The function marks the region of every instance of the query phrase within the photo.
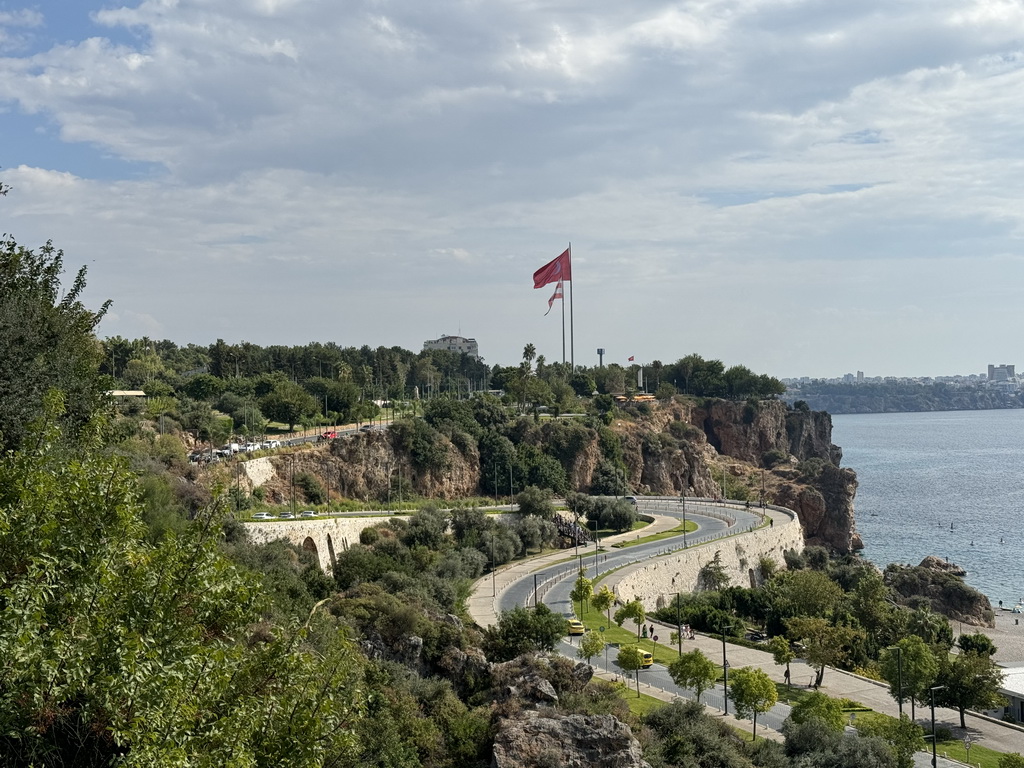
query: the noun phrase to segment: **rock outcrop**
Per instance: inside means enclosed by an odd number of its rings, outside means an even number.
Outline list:
[[[804,531],[805,543],[825,547],[832,551],[843,554],[863,548],[863,543],[855,528],[854,501],[857,485],[856,474],[850,469],[837,467],[831,464],[823,464],[820,472],[810,485],[797,482],[783,482],[778,484],[771,496],[773,503],[795,510]],[[783,471],[775,474],[795,479],[797,472]]]
[[[629,727],[611,715],[564,715],[552,710],[522,712],[517,717],[500,720],[493,749],[492,768],[547,768],[557,766],[561,768],[651,768],[643,758],[641,747]]]
[[[910,607],[924,606],[953,620],[974,626],[994,627],[995,620],[993,608],[988,598],[964,582],[965,571],[934,556],[928,556],[917,566],[890,564],[884,571],[884,581],[896,591],[902,602]]]

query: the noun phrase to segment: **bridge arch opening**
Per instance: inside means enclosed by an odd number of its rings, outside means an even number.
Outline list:
[[[302,549],[311,552],[319,558],[318,548],[315,542],[312,537],[308,536],[304,539],[302,545]]]

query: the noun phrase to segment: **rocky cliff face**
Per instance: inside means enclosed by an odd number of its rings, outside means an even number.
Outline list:
[[[729,477],[727,492],[745,492],[753,502],[761,498],[762,487],[767,500],[794,509],[800,517],[808,543],[823,545],[840,554],[862,547],[854,526],[853,505],[857,484],[853,470],[838,468],[842,451],[831,443],[831,417],[826,413],[789,409],[780,400],[754,403],[709,400],[698,404],[684,400],[642,409],[635,418],[617,418],[610,427],[619,437],[627,470],[626,484],[640,494],[718,496],[723,478]],[[478,494],[480,483],[480,456],[472,442],[460,449],[444,436],[436,437],[444,458],[438,469],[418,469],[409,455],[397,453],[386,433],[372,432],[270,459],[274,472],[263,484],[269,501],[280,503],[291,499],[291,471],[311,473],[335,496],[364,499],[387,499],[389,486],[395,498],[398,486],[427,498],[451,499]],[[596,430],[580,428],[574,438],[578,441],[567,473],[573,489],[591,490],[602,457],[600,438]],[[796,469],[796,463],[817,459],[825,467],[810,479]],[[762,469],[767,455],[781,463],[770,471]],[[539,429],[534,440],[544,440]]]
[[[770,400],[753,403],[719,400],[713,400],[700,407],[694,408],[690,417],[691,423],[705,433],[708,441],[719,453],[760,466],[766,453],[774,451],[792,455],[799,461],[814,458],[820,458],[838,466],[842,456],[841,449],[831,443],[832,422],[829,413],[787,409],[785,402]]]
[[[782,482],[774,483],[770,496],[773,503],[792,509],[797,513],[804,531],[805,543],[823,546],[835,552],[843,554],[863,548],[863,543],[855,528],[854,509],[853,503],[857,486],[856,474],[851,469],[825,464],[813,484],[805,484],[798,481],[798,473],[793,470],[782,469],[772,474]]]
[[[553,710],[526,711],[515,717],[500,721],[494,744],[491,768],[546,768],[553,765],[562,768],[651,768],[643,758],[640,745],[633,735],[629,727],[611,715],[566,715]]]

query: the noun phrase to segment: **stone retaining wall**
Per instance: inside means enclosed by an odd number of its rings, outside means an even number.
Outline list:
[[[288,520],[242,523],[249,538],[254,544],[263,544],[282,539],[316,554],[323,571],[330,573],[338,553],[345,551],[351,544],[358,543],[360,534],[364,529],[378,525],[391,519],[409,520],[410,515],[379,515],[362,517],[302,518]],[[490,516],[502,522],[511,522],[519,517],[518,513],[507,513]]]
[[[759,566],[762,558],[770,558],[781,569],[785,568],[784,550],[803,551],[804,545],[802,529],[794,513],[777,509],[773,515],[775,522],[772,526],[714,541],[664,556],[637,563],[613,574],[605,581],[623,601],[640,599],[648,611],[670,602],[676,592],[692,592],[697,588],[701,569],[715,557],[716,552],[720,553],[720,561],[732,585],[757,586],[762,580]]]

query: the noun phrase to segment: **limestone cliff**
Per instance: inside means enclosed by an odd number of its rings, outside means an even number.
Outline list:
[[[833,551],[843,554],[863,548],[863,543],[855,529],[854,510],[853,503],[857,486],[856,474],[850,469],[837,467],[831,464],[824,464],[816,478],[809,485],[798,481],[799,475],[796,471],[783,469],[772,472],[773,478],[778,478],[779,482],[773,482],[770,496],[773,503],[792,509],[797,513],[804,531],[806,544],[824,546]]]
[[[757,502],[761,499],[794,509],[799,515],[808,543],[823,545],[835,552],[845,553],[862,547],[854,526],[853,503],[858,482],[852,470],[839,468],[841,450],[831,443],[831,417],[826,413],[790,409],[781,401],[744,402],[680,399],[617,410],[610,427],[617,437],[626,471],[625,484],[637,494],[719,496],[724,485],[726,496]],[[292,498],[291,473],[307,473],[318,479],[333,498],[384,499],[412,493],[425,498],[453,499],[480,493],[480,455],[472,439],[453,441],[435,432],[431,440],[429,461],[418,461],[411,450],[397,450],[391,432],[368,432],[267,459],[268,465],[247,470],[245,479],[264,487],[268,501],[281,503]],[[572,489],[593,491],[602,465],[607,489],[607,457],[603,456],[601,430],[579,423],[571,429],[520,422],[521,438],[541,450],[550,449],[549,439],[562,439],[560,454]],[[304,501],[301,489],[295,490],[297,500]]]

